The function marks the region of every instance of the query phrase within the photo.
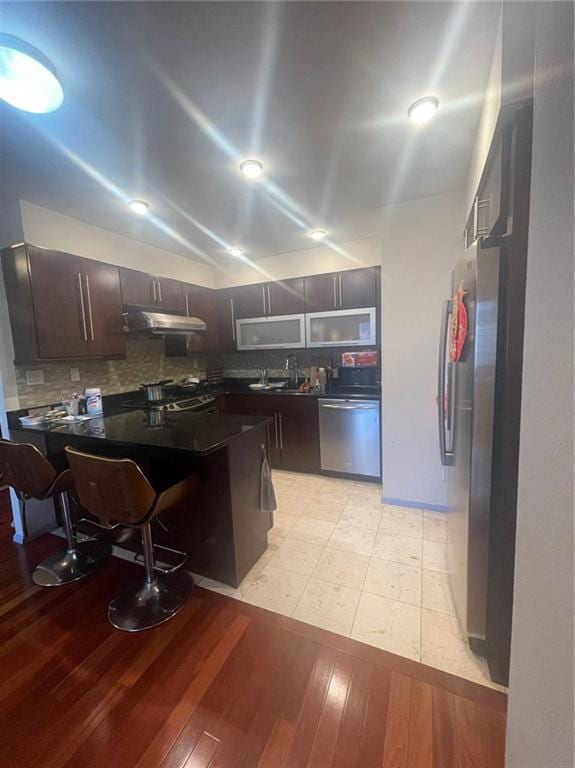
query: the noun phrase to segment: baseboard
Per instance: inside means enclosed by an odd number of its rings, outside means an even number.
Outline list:
[[[391,505],[423,509],[440,512],[447,512],[447,504],[435,504],[407,499],[383,496],[383,503]]]

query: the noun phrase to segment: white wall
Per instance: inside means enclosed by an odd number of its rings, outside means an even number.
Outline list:
[[[216,284],[217,288],[282,279],[370,266],[379,266],[381,262],[381,247],[379,238],[375,236],[331,246],[314,247],[303,250],[273,255],[249,262],[237,262],[223,265],[216,275]]]
[[[96,260],[150,272],[160,276],[168,277],[209,287],[215,287],[215,270],[211,267],[153,246],[83,222],[22,200],[21,205],[24,239],[31,244],[41,247],[68,252]]]
[[[573,227],[573,127],[573,6],[569,3],[541,3],[536,29],[532,182],[527,283],[514,606],[506,768],[572,768],[575,761],[573,746],[574,709],[573,704],[574,643],[573,542],[573,264],[574,250]]]
[[[430,507],[446,505],[446,484],[439,458],[436,403],[438,344],[442,301],[449,298],[451,270],[463,251],[463,191],[425,198],[382,209],[382,375],[383,397],[383,485],[385,499]]]

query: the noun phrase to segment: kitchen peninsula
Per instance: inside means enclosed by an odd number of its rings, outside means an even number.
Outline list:
[[[59,422],[23,428],[19,425],[16,413],[11,414],[11,434],[13,441],[34,443],[59,470],[66,467],[65,446],[70,445],[102,456],[134,459],[158,491],[194,473],[200,477],[199,487],[182,507],[160,521],[154,530],[154,543],[188,553],[187,567],[195,573],[236,587],[267,548],[267,532],[272,525],[271,513],[260,508],[260,481],[262,460],[267,447],[267,417],[212,413],[148,413],[143,410],[116,412],[109,410],[103,417],[72,424]],[[114,543],[130,551],[138,551],[138,536],[121,527],[121,532],[106,532]]]

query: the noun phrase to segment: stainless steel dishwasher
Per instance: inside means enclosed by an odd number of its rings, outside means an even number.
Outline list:
[[[376,400],[319,399],[320,448],[321,456],[321,468],[325,470],[374,477],[380,477],[380,403]]]

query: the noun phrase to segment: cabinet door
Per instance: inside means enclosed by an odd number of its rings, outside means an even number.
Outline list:
[[[188,346],[188,351],[212,351],[218,348],[219,334],[219,320],[216,291],[203,287],[185,284],[184,291],[185,312],[188,316],[199,317],[207,323],[207,332],[203,334],[194,334],[189,337]]]
[[[338,308],[338,288],[337,275],[333,273],[327,274],[315,275],[304,278],[305,294],[305,304],[307,312],[327,311]]]
[[[233,298],[235,319],[245,318],[260,317],[266,315],[267,301],[264,285],[258,284],[237,287],[230,290],[230,294]]]
[[[320,472],[320,464],[318,404],[316,397],[310,396],[306,397],[280,396],[277,401],[280,465],[283,469],[294,471],[309,472]]]
[[[29,258],[31,285],[38,347],[39,359],[85,357],[89,355],[87,317],[81,282],[80,258],[66,253],[46,251],[29,247]]]
[[[277,408],[277,397],[253,393],[255,394],[230,394],[225,397],[224,412],[229,414],[265,416],[271,419],[267,426],[268,450],[268,457],[272,468],[281,468],[281,459],[279,429],[279,418]]]
[[[272,282],[263,288],[267,291],[267,309],[266,314],[276,316],[280,315],[299,314],[305,312],[304,288],[304,282],[303,277],[281,281]]]
[[[181,313],[185,313],[185,304],[183,288],[183,284],[179,281],[173,279],[161,277],[163,278],[155,278],[156,294],[156,304],[159,309],[173,311]]]
[[[118,267],[104,263],[80,258],[80,267],[82,275],[85,306],[87,316],[89,353],[94,356],[109,357],[126,357],[126,336],[123,329],[122,300],[119,271]]]
[[[220,290],[216,292],[217,296],[216,301],[217,305],[219,338],[218,349],[223,352],[237,351],[236,338],[235,315],[235,304],[232,292]]]
[[[338,276],[339,286],[339,308],[344,309],[352,309],[376,306],[376,277],[375,268],[364,268],[341,272]]]
[[[124,304],[149,306],[154,306],[156,302],[156,289],[153,277],[147,273],[125,268],[120,268],[120,275],[122,299]]]

